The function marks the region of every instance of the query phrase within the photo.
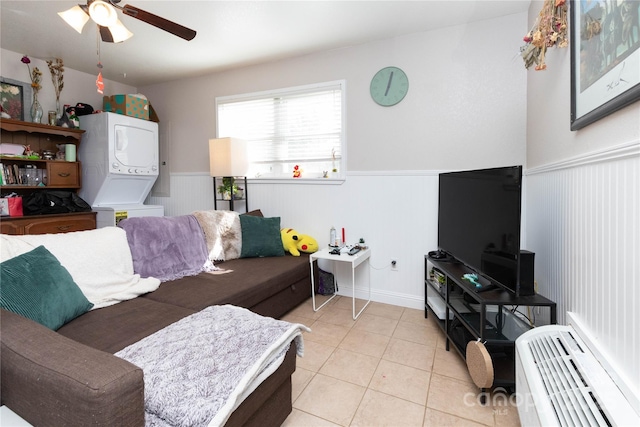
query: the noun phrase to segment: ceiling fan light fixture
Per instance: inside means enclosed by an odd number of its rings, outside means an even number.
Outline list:
[[[114,7],[107,3],[101,0],[95,0],[90,4],[89,9],[89,14],[94,21],[99,25],[103,26],[108,27],[115,25],[118,20],[117,13]]]
[[[86,23],[90,18],[88,14],[82,8],[79,4],[67,10],[62,12],[58,12],[58,15],[73,28],[79,33],[81,33],[83,28]]]
[[[113,39],[113,43],[119,43],[124,41],[128,39],[133,36],[133,33],[128,30],[122,23],[118,18],[115,24],[108,27]]]

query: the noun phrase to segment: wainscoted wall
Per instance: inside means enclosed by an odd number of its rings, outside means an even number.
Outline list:
[[[260,208],[265,216],[281,216],[281,227],[290,227],[315,237],[323,247],[328,244],[330,227],[335,226],[339,233],[344,226],[347,243],[356,243],[361,237],[372,248],[371,267],[372,300],[421,309],[424,303],[424,255],[437,246],[437,213],[438,171],[403,171],[399,172],[380,172],[350,173],[343,183],[327,182],[321,180],[291,184],[250,183],[248,187],[249,209]],[[204,174],[171,174],[171,198],[150,197],[146,203],[165,205],[165,215],[172,216],[186,214],[202,209],[213,209],[213,187],[212,178]],[[390,262],[392,258],[398,261],[397,271],[391,271]],[[358,283],[356,296],[364,296],[364,289]],[[340,292],[349,296],[351,290],[341,287]]]
[[[536,277],[540,292],[558,303],[559,323],[572,323],[603,353],[604,357],[636,396],[640,395],[640,336],[635,332],[640,322],[640,142],[636,141],[554,164],[527,170],[526,189],[527,223],[526,222],[527,247],[536,253]]]

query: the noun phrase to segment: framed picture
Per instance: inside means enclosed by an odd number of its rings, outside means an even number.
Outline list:
[[[0,91],[1,89],[0,103],[3,112],[9,115],[11,119],[25,121],[29,121],[29,111],[32,100],[32,89],[31,84],[2,77],[0,77]]]
[[[578,130],[640,99],[640,0],[575,0],[570,2],[571,52],[571,130]]]

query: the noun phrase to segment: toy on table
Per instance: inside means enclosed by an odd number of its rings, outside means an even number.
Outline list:
[[[282,241],[284,249],[294,256],[300,256],[300,252],[307,253],[315,253],[318,249],[318,243],[313,237],[301,234],[290,228],[282,228],[281,233]]]
[[[473,284],[474,284],[476,288],[478,288],[482,287],[482,284],[478,281],[478,277],[477,274],[473,273],[468,273],[463,275],[462,279],[467,280]]]

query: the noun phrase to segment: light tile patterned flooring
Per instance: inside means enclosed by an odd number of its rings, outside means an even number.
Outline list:
[[[317,312],[313,312],[311,298],[282,319],[309,326],[313,332],[304,334],[304,358],[297,358],[297,368],[292,378],[293,410],[282,427],[346,426],[501,426],[519,426],[517,410],[503,394],[490,395],[486,407],[479,403],[479,392],[469,375],[464,361],[453,349],[447,353],[443,333],[432,318],[424,319],[424,310],[419,310],[372,302],[355,322],[352,318],[352,299],[348,297],[337,297]],[[356,312],[363,306],[363,301],[356,300]]]

